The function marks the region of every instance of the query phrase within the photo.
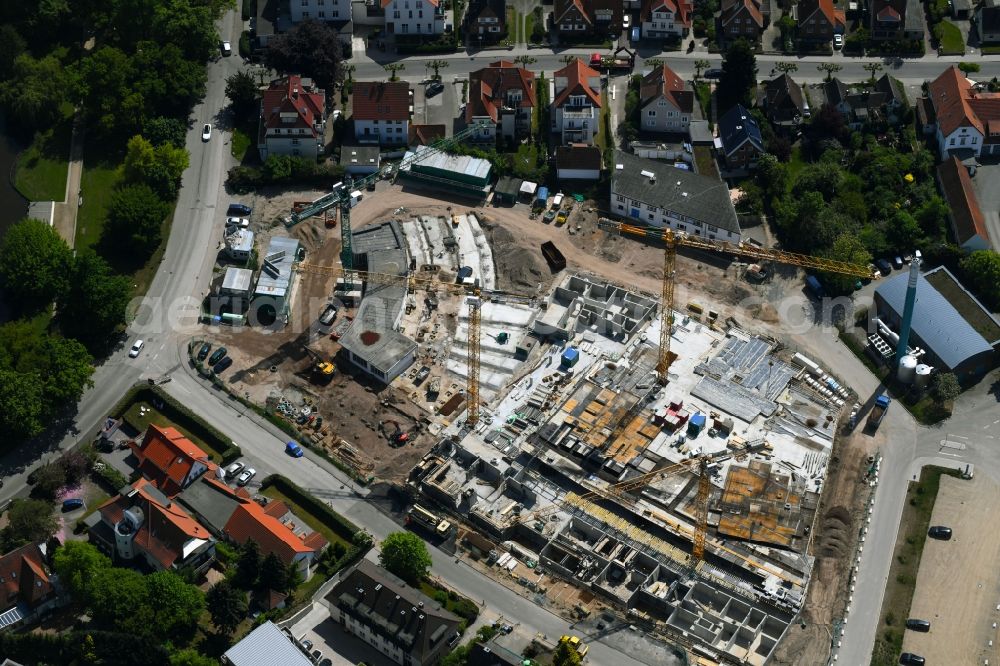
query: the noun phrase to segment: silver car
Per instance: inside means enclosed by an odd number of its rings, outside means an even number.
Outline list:
[[[240,486],[246,486],[250,481],[256,474],[256,470],[251,467],[247,467],[237,478],[237,484]]]

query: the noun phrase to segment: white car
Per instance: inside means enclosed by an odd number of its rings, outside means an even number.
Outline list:
[[[225,468],[225,472],[226,478],[232,478],[240,472],[245,467],[244,463],[240,462],[234,462]]]
[[[631,17],[628,13],[623,16],[623,27],[626,31],[630,28],[631,22]]]
[[[221,44],[221,49],[222,55],[227,57],[231,55],[232,53],[231,43],[227,41],[223,41]]]
[[[140,339],[135,342],[131,348],[129,352],[129,357],[136,358],[140,353],[144,346],[144,341]]]
[[[843,35],[838,33],[834,35],[833,41],[833,45],[835,49],[842,49],[844,41]]]
[[[227,226],[233,226],[244,229],[249,227],[249,221],[247,218],[233,217],[228,217],[226,223]]]
[[[240,486],[246,486],[250,481],[256,474],[256,470],[251,467],[247,467],[237,478],[237,484]]]
[[[212,126],[209,124],[205,124],[203,128],[202,136],[202,140],[206,142],[210,140],[212,131]]]

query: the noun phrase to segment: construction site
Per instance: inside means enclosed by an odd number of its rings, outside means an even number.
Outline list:
[[[688,242],[662,232],[659,246],[635,245],[663,269],[654,280],[645,266],[630,280],[611,280],[597,249],[587,256],[580,238],[566,244],[574,269],[564,269],[539,253],[536,232],[514,233],[513,211],[447,205],[425,196],[408,198],[412,205],[389,207],[393,199],[359,204],[353,228],[347,199],[326,194],[309,207],[257,231],[286,253],[268,252],[266,263],[296,256],[266,279],[280,282],[279,326],[265,330],[218,327],[214,340],[231,346],[239,369],[228,379],[233,388],[299,425],[307,442],[338,458],[359,477],[409,485],[421,502],[457,525],[467,548],[506,577],[542,595],[555,581],[569,582],[652,632],[718,663],[767,664],[802,607],[813,571],[811,541],[837,428],[854,396],[826,368],[728,315],[692,302],[674,307],[675,248]],[[620,235],[650,235],[607,220],[588,222],[575,210],[567,225],[598,248],[621,247]],[[804,258],[754,247],[714,246],[698,240],[701,249],[816,267]],[[309,216],[339,206],[337,223]]]

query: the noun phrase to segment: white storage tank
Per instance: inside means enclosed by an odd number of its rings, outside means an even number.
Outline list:
[[[897,373],[898,380],[905,384],[912,384],[915,379],[915,373],[917,365],[917,359],[912,355],[906,354],[900,361]]]
[[[919,388],[926,388],[929,384],[933,369],[932,367],[925,364],[918,364],[915,369],[915,376],[916,386]]]

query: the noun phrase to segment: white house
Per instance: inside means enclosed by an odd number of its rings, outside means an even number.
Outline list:
[[[599,94],[600,86],[600,73],[586,65],[578,58],[553,74],[555,97],[552,103],[551,124],[551,131],[560,135],[561,144],[574,143],[592,144],[594,137],[597,133],[600,119],[601,99]]]
[[[446,15],[443,5],[440,0],[381,0],[385,15],[386,30],[389,34],[404,35],[439,35],[444,32]]]
[[[952,65],[928,85],[927,97],[933,109],[934,117],[932,126],[942,160],[953,154],[963,159],[981,154],[990,155],[1000,155],[1000,97],[996,93],[980,92],[973,85],[957,67]]]
[[[691,28],[691,15],[692,5],[690,0],[643,0],[640,14],[642,27],[641,34],[643,38],[658,39],[686,36]]]
[[[701,175],[660,162],[640,158],[621,151],[615,151],[613,165],[609,165],[612,177],[610,198],[612,211],[623,218],[630,218],[646,225],[670,228],[690,235],[739,244],[741,232],[728,187],[724,181]]]
[[[357,82],[353,83],[352,106],[352,117],[357,141],[364,144],[395,145],[402,145],[407,143],[409,136],[409,124],[411,109],[411,94],[408,82]]]
[[[271,82],[269,88],[263,93],[260,112],[258,148],[261,159],[266,159],[270,154],[299,156],[314,159],[324,151],[325,123],[325,92],[314,87],[310,79],[292,75]]]
[[[656,68],[643,78],[640,90],[641,126],[643,131],[657,132],[686,133],[692,116],[694,103],[694,94],[680,77],[667,66],[663,65]]]
[[[347,21],[352,19],[352,7],[351,0],[289,0],[290,20],[295,23],[310,19],[314,19],[327,22]]]

